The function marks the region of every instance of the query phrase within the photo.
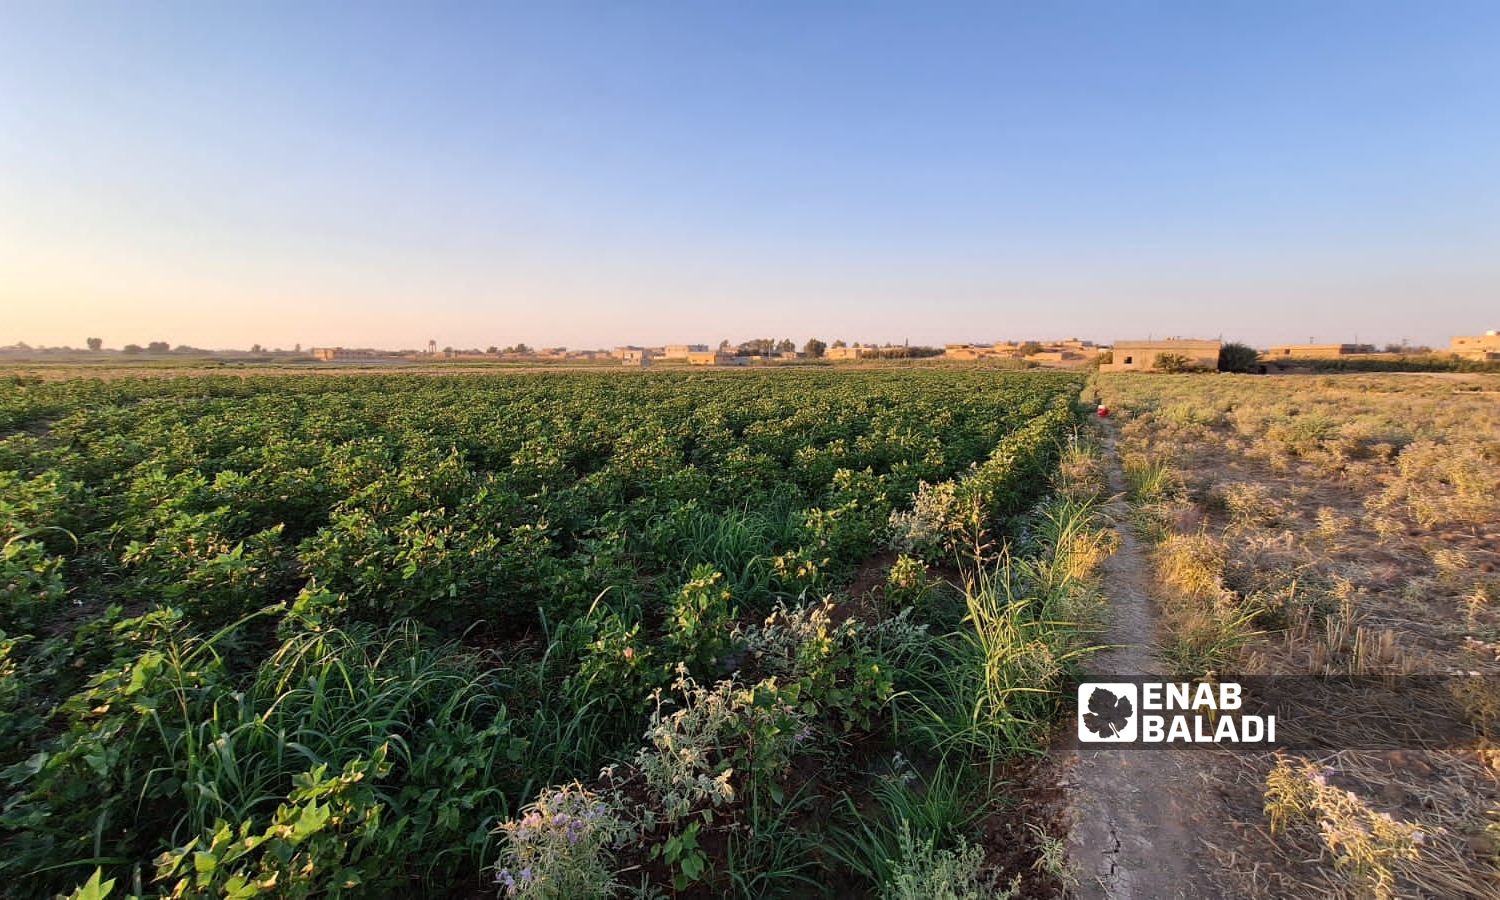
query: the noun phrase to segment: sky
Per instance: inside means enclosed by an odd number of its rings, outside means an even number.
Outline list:
[[[1075,336],[1103,341],[1176,335],[1272,342],[1407,341],[1434,344],[1500,326],[1500,3],[1256,2],[708,2],[100,2],[0,0],[0,344],[183,343],[205,347],[553,345],[580,347],[777,338],[917,343]]]

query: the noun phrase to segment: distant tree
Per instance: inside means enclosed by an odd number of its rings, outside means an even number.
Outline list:
[[[1218,364],[1218,370],[1223,372],[1240,373],[1253,373],[1259,371],[1259,352],[1254,348],[1240,342],[1227,342],[1221,346]]]
[[[500,351],[499,347],[492,345],[486,349],[485,353],[488,355],[498,355]]]
[[[249,353],[259,354],[264,352],[263,346],[258,343],[255,343],[250,346]]]
[[[170,346],[168,342],[162,341],[155,341],[148,343],[146,350],[151,353],[157,354],[170,352]]]
[[[519,342],[513,346],[506,348],[504,352],[511,354],[528,354],[534,351],[526,344],[522,342]]]
[[[103,342],[101,338],[95,337],[91,337],[86,340],[89,351],[97,352],[102,349]]]
[[[143,349],[140,345],[131,343],[132,344],[126,344],[122,349],[122,353],[134,355],[142,353]]]
[[[302,353],[302,346],[300,342],[295,344],[293,352],[298,353]]]
[[[445,357],[450,358],[454,356],[454,348],[451,346],[447,346],[443,348],[443,353]]]
[[[718,346],[718,351],[729,351],[732,347],[731,342],[727,339],[722,340]]]
[[[809,358],[821,358],[828,347],[824,342],[816,338],[809,338],[803,347],[803,351]]]
[[[778,352],[796,352],[796,346],[792,340],[787,337],[776,344],[775,349]]]
[[[841,339],[836,339],[831,346],[833,348],[843,348],[847,346],[846,342]]]
[[[1042,348],[1041,344],[1035,341],[1026,341],[1019,345],[1017,352],[1021,357],[1027,357],[1042,352]]]
[[[198,353],[207,352],[190,345],[180,344],[177,347],[173,348],[172,352],[181,354]]]
[[[1158,371],[1166,373],[1182,373],[1192,371],[1196,368],[1186,355],[1168,353],[1157,356],[1153,367]]]
[[[775,346],[775,340],[768,338],[757,338],[741,343],[737,349],[737,355],[744,356],[762,356],[769,355]]]

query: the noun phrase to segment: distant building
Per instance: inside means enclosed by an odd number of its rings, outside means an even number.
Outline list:
[[[1481,361],[1500,361],[1500,331],[1490,330],[1483,335],[1471,336],[1457,336],[1452,339],[1450,345],[1451,352],[1466,359]]]
[[[1266,355],[1268,359],[1326,359],[1374,352],[1374,348],[1369,345],[1344,343],[1346,344],[1322,344],[1278,345],[1270,347]]]
[[[650,352],[637,348],[618,348],[614,354],[626,366],[649,366]]]
[[[1187,365],[1194,368],[1217,369],[1221,342],[1216,340],[1167,339],[1151,341],[1118,341],[1114,344],[1112,362],[1100,366],[1103,371],[1151,371],[1157,369],[1157,360],[1163,356],[1177,356],[1187,360]]]
[[[709,347],[705,344],[689,344],[685,345],[667,345],[662,354],[662,359],[677,360],[687,360],[690,354],[709,352]]]
[[[1080,366],[1102,351],[1091,341],[1070,338],[1066,340],[1029,342],[1037,349],[1025,358],[1029,361],[1066,367],[1076,364]],[[1023,343],[1015,341],[997,341],[989,344],[963,343],[945,344],[944,355],[947,359],[964,360],[1008,359],[1022,356]]]
[[[1028,357],[1031,361],[1041,363],[1056,363],[1079,362],[1088,359],[1087,355],[1075,349],[1067,348],[1042,350],[1032,354]]]
[[[825,350],[824,357],[830,360],[846,360],[857,359],[872,354],[875,348],[857,345],[842,347],[830,347]]]
[[[703,366],[741,366],[748,365],[750,361],[747,357],[740,357],[717,351],[702,350],[690,352],[687,357],[687,361],[690,365]]]
[[[1015,347],[1002,343],[988,344],[956,343],[944,345],[944,358],[960,360],[974,360],[1013,355]]]
[[[325,347],[321,348],[316,347],[309,350],[309,354],[315,359],[322,361],[336,361],[382,359],[390,358],[394,355],[386,351],[364,348]]]

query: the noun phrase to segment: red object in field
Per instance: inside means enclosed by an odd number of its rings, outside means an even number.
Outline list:
[[[1110,411],[1108,407],[1104,405],[1100,405],[1097,410],[1098,417],[1104,418],[1109,417]]]

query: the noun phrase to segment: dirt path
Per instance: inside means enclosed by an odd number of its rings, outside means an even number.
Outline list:
[[[1076,760],[1063,784],[1069,799],[1071,826],[1068,849],[1070,861],[1080,882],[1075,894],[1083,898],[1196,898],[1217,896],[1201,863],[1204,850],[1194,830],[1215,828],[1209,791],[1198,769],[1208,761],[1194,756],[1192,747],[1161,744],[1079,744],[1070,727],[1058,751]],[[1109,622],[1100,642],[1112,648],[1093,655],[1085,668],[1086,681],[1170,680],[1167,669],[1153,654],[1156,631],[1156,611],[1149,598],[1150,567],[1143,547],[1129,528],[1124,477],[1110,427],[1106,436],[1106,457],[1113,500],[1106,507],[1120,534],[1119,550],[1103,565]]]

